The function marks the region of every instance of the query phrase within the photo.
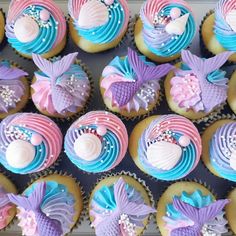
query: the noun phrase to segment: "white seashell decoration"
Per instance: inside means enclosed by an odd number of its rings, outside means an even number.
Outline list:
[[[227,14],[225,19],[228,24],[235,33],[236,31],[236,9],[233,10],[228,13]]]
[[[78,19],[78,26],[82,28],[88,29],[101,26],[107,23],[109,19],[109,14],[107,6],[103,3],[97,0],[91,0],[87,2],[81,7],[81,8]]]
[[[230,160],[230,164],[231,168],[234,168],[232,169],[236,170],[236,150],[234,150],[231,154]]]
[[[176,144],[170,143],[171,142],[159,141],[161,142],[157,142],[150,145],[147,150],[147,158],[150,164],[155,167],[159,169],[165,170],[169,170],[173,168],[178,163],[180,159],[182,154],[182,150],[180,146]]]
[[[189,13],[188,13],[184,15],[174,20],[173,20],[166,25],[165,29],[168,34],[182,35],[185,31],[187,22],[189,17]]]

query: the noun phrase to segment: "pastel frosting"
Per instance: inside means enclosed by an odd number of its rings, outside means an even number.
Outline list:
[[[160,86],[159,83],[160,79],[168,73],[173,67],[169,64],[165,64],[157,66],[151,62],[147,62],[145,57],[141,56],[138,56],[138,54],[129,48],[128,51],[128,55],[124,57],[115,57],[104,69],[102,75],[101,87],[105,89],[104,97],[112,100],[112,104],[129,112],[133,110],[137,112],[141,109],[147,110],[149,105],[155,103],[159,95]]]
[[[215,201],[211,195],[205,195],[198,189],[190,194],[184,191],[183,191],[181,195],[173,197],[173,202],[166,204],[166,215],[162,218],[165,222],[165,228],[169,231],[169,235],[172,236],[192,235],[197,236],[201,235],[204,236],[220,236],[228,232],[227,227],[227,221],[224,217],[223,207],[230,201],[226,200]],[[182,208],[185,207],[185,210]],[[195,216],[198,214],[198,217]]]
[[[74,25],[77,30],[79,35],[94,44],[102,44],[109,43],[113,41],[125,32],[128,26],[129,18],[129,11],[127,1],[125,0],[104,1],[100,0],[69,0],[68,5],[69,13],[73,20]]]
[[[16,108],[17,104],[25,93],[26,92],[26,88],[22,81],[21,82],[22,77],[24,77],[28,75],[28,73],[11,65],[9,61],[3,61],[1,62],[0,63],[0,112],[3,113],[7,113],[12,109]]]
[[[235,22],[236,16],[236,11],[235,2],[234,0],[230,1],[226,0],[219,0],[216,6],[215,11],[215,18],[214,31],[216,38],[221,45],[227,50],[232,51],[236,51],[236,43],[235,45],[236,39],[236,20]]]
[[[151,213],[156,212],[156,210],[150,206],[146,205],[141,193],[132,186],[125,182],[121,176],[119,180],[112,185],[108,186],[106,185],[99,189],[95,192],[89,206],[90,210],[90,215],[94,217],[94,221],[92,223],[92,227],[94,227],[96,232],[96,236],[120,235],[123,236],[132,236],[136,235],[136,228],[144,227],[143,222],[148,216]]]
[[[89,80],[87,75],[84,71],[80,65],[76,64],[76,58],[79,53],[72,53],[68,55],[61,58],[59,57],[55,58],[51,61],[44,59],[39,55],[33,54],[33,60],[40,70],[40,71],[35,72],[36,81],[31,85],[34,91],[32,95],[32,99],[36,106],[41,109],[46,110],[49,114],[53,114],[57,113],[64,116],[69,112],[76,113],[78,109],[82,109],[86,102],[89,97],[91,88]]]
[[[142,167],[146,173],[158,179],[170,181],[182,178],[189,174],[197,165],[199,161],[202,150],[201,138],[197,129],[192,122],[182,116],[174,115],[162,115],[153,120],[149,126],[144,131],[139,139],[138,148],[138,159]]]
[[[218,55],[214,57],[207,59],[203,59],[193,55],[190,51],[184,50],[181,53],[182,61],[181,68],[174,71],[174,77],[170,79],[171,88],[170,93],[173,99],[178,105],[181,108],[185,108],[187,111],[192,109],[195,112],[203,112],[208,113],[212,111],[219,106],[225,102],[227,98],[228,80],[225,76],[226,72],[219,69],[228,59],[232,52],[225,52]]]
[[[165,57],[170,57],[176,54],[180,53],[181,50],[187,48],[192,41],[196,31],[196,24],[190,7],[185,1],[181,0],[146,0],[142,6],[140,12],[140,17],[142,21],[143,25],[142,33],[145,45],[152,53],[158,56]]]
[[[64,15],[60,8],[57,7],[53,0],[48,0],[47,1],[41,0],[36,1],[32,0],[28,0],[22,1],[12,0],[10,4],[5,27],[8,41],[12,46],[17,51],[26,55],[30,55],[33,53],[40,54],[44,54],[48,52],[58,46],[63,40],[66,34],[66,23]]]
[[[69,159],[79,168],[87,172],[91,172],[95,173],[107,171],[113,168],[119,164],[122,160],[126,154],[128,143],[128,136],[126,128],[122,121],[117,117],[110,113],[102,111],[93,111],[86,114],[73,123],[66,133],[65,140],[64,144],[65,152]]]
[[[236,182],[236,122],[232,120],[232,122],[225,124],[218,128],[214,134],[213,135],[211,140],[209,144],[209,150],[210,162],[213,167],[219,175],[229,180]]]
[[[12,172],[19,174],[27,174],[36,172],[41,171],[51,166],[57,159],[60,153],[62,145],[62,134],[60,130],[54,122],[50,119],[42,115],[30,113],[17,113],[9,116],[2,121],[0,125],[0,163],[7,169]]]

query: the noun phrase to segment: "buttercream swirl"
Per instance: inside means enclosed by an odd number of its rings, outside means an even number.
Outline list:
[[[195,34],[196,30],[196,26],[192,11],[189,6],[185,1],[181,0],[176,1],[164,0],[147,0],[142,6],[140,11],[140,15],[143,25],[142,34],[146,45],[150,51],[158,56],[165,57],[169,57],[179,53],[183,49],[187,48],[191,42]],[[171,11],[178,9],[180,10],[180,14],[175,18],[171,18]],[[171,24],[172,29],[178,29],[182,32],[178,33],[178,34],[174,31],[167,30],[166,25]],[[186,23],[186,19],[180,18],[183,17],[188,19]],[[178,21],[180,22],[173,22]]]
[[[68,5],[70,16],[74,19],[74,24],[77,30],[79,35],[89,41],[95,44],[101,44],[110,43],[122,34],[127,29],[129,18],[129,12],[127,2],[126,0],[115,0],[110,3],[112,4],[106,4],[109,1],[97,0],[106,7],[101,7],[101,10],[96,8],[100,5],[94,4],[90,5],[88,9],[86,8],[87,12],[80,10],[90,1],[86,0],[69,0]],[[103,13],[108,15],[108,20],[103,21],[101,25],[97,26],[97,22],[101,19],[101,11],[106,11]],[[84,21],[87,22],[91,23],[87,26],[80,27],[79,23],[79,18],[85,18]],[[89,16],[85,14],[90,14],[90,18]]]
[[[156,178],[169,181],[179,179],[189,174],[197,165],[199,161],[202,149],[200,136],[198,131],[191,121],[183,117],[176,115],[164,115],[155,119],[145,130],[140,138],[138,146],[138,154],[139,160],[146,173]],[[150,155],[154,153],[152,152],[149,154],[148,150],[153,148],[154,146],[156,155]],[[157,146],[163,143],[167,146],[164,150],[162,146]],[[183,136],[188,142],[182,140]]]
[[[20,1],[12,0],[10,4],[7,18],[6,27],[6,35],[10,44],[18,51],[26,55],[30,55],[33,53],[41,54],[45,54],[59,45],[63,40],[66,34],[66,23],[64,15],[62,11],[55,5],[54,1],[50,0],[47,1],[41,0],[36,1],[32,0]],[[46,11],[50,15],[46,18],[40,14],[42,11]],[[15,24],[17,24],[17,29],[14,28]],[[20,26],[23,29],[18,30]]]
[[[210,142],[210,147],[209,151],[210,159],[211,164],[218,174],[223,177],[229,180],[234,181],[236,182],[236,160],[235,156],[236,150],[236,122],[232,120],[232,122],[225,124],[218,128],[212,137],[212,138]]]
[[[128,136],[127,131],[124,124],[119,118],[112,114],[107,112],[99,111],[94,111],[86,114],[73,123],[67,132],[65,137],[65,141],[64,145],[65,151],[70,160],[79,168],[85,171],[90,172],[96,173],[110,170],[119,164],[122,160],[126,153],[128,144]],[[86,148],[90,148],[94,150],[98,148],[101,150],[99,155],[93,155],[96,153],[92,152],[88,157],[88,153],[84,153],[84,156],[78,156],[77,153],[82,153],[76,151],[82,148],[86,150]],[[100,139],[100,143],[94,142],[88,143],[83,138],[83,134],[89,134],[94,135]],[[80,143],[75,141],[80,138]],[[103,129],[103,132],[99,131]],[[96,144],[96,147],[92,146]]]
[[[10,115],[1,122],[0,127],[0,161],[3,166],[12,172],[20,174],[25,174],[37,172],[47,168],[53,164],[57,159],[60,153],[62,144],[62,135],[60,130],[54,122],[50,119],[42,115],[30,113],[19,113],[14,115]]]

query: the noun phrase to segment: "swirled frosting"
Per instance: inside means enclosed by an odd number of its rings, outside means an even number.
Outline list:
[[[76,113],[78,109],[82,109],[90,95],[90,83],[87,75],[80,66],[75,61],[78,53],[72,53],[62,58],[58,57],[53,59],[52,62],[42,58],[38,55],[33,55],[33,59],[35,63],[41,71],[35,72],[36,81],[31,86],[34,90],[32,95],[32,99],[36,106],[42,109],[42,110],[46,110],[49,114],[53,114],[57,113],[63,116],[68,112]]]
[[[218,128],[212,137],[210,144],[209,153],[211,165],[212,165],[219,175],[225,178],[236,182],[236,122],[232,120],[232,122],[225,124]]]
[[[142,34],[146,45],[150,51],[158,56],[169,57],[179,53],[183,49],[187,48],[191,42],[195,34],[196,30],[196,26],[192,11],[189,6],[185,1],[181,0],[147,0],[141,8],[140,13],[140,17],[142,21],[143,25]]]
[[[126,0],[111,0],[113,1],[105,0],[90,0],[92,1],[84,0],[69,0],[68,5],[70,15],[73,19],[74,23],[79,35],[89,41],[95,44],[101,44],[110,43],[125,32],[128,26],[129,16],[129,12],[127,2]]]
[[[22,1],[12,0],[10,4],[5,29],[6,27],[6,35],[10,44],[18,51],[26,55],[30,55],[33,53],[40,54],[44,54],[48,52],[56,47],[61,43],[64,38],[66,34],[66,23],[64,15],[62,11],[55,5],[54,1],[50,0],[45,1],[43,0],[33,1],[35,0],[28,0]]]
[[[65,138],[64,149],[65,147],[65,152],[71,161],[79,168],[85,171],[95,173],[100,172],[107,171],[113,168],[119,164],[122,160],[126,153],[128,144],[128,136],[126,128],[122,121],[117,117],[110,113],[102,111],[92,111],[83,116],[73,123],[67,132]],[[97,137],[101,141],[97,143]],[[89,133],[91,138],[87,138]],[[82,156],[78,156],[79,153]],[[79,142],[76,141],[79,139]],[[97,151],[100,150],[100,153]]]
[[[178,234],[173,234],[174,235],[178,236],[184,235],[182,229],[190,227],[194,228],[194,224],[197,229],[196,223],[198,222],[193,222],[193,219],[190,218],[182,212],[178,210],[173,202],[166,205],[166,215],[162,218],[165,222],[165,226],[168,230],[171,235],[176,230],[180,230]],[[193,232],[200,231],[199,234],[185,234],[188,235],[193,235],[214,236],[220,236],[228,232],[227,227],[227,220],[225,220],[223,210],[218,213],[214,214],[211,219],[206,221],[201,228]],[[197,189],[197,190],[190,194],[186,192],[182,192],[181,196],[175,196],[174,198],[178,199],[184,203],[186,203],[193,207],[200,210],[201,209],[209,207],[208,211],[208,215],[212,210],[210,206],[214,201],[211,195],[203,195],[201,191]],[[205,218],[206,214],[202,209],[199,218]],[[218,208],[216,206],[212,209],[214,210]]]
[[[75,214],[74,203],[75,205],[75,200],[72,194],[68,190],[66,186],[58,183],[54,181],[46,181],[46,193],[43,199],[41,206],[42,211],[46,216],[59,222],[61,226],[63,231],[63,235],[64,235],[70,232],[71,226],[73,223],[73,218]],[[17,216],[19,220],[19,225],[22,229],[23,235],[30,236],[39,236],[39,234],[36,220],[35,213],[32,211],[27,210],[21,207],[18,207],[19,212],[18,212]],[[34,184],[24,191],[24,196],[29,196],[34,190],[37,185],[38,184]]]
[[[200,136],[198,131],[191,121],[183,117],[176,115],[164,115],[155,119],[144,131],[139,140],[138,149],[138,158],[144,170],[150,175],[158,179],[167,180],[167,181],[179,179],[187,175],[195,168],[199,161],[202,149]]]
[[[221,45],[227,50],[232,51],[236,51],[236,43],[235,45],[236,39],[236,25],[235,21],[236,17],[236,12],[235,1],[221,0],[219,0],[215,9],[215,20],[214,31],[216,38]]]
[[[25,174],[37,172],[47,168],[53,164],[57,159],[60,153],[62,144],[62,135],[60,130],[54,122],[50,119],[42,115],[30,113],[20,113],[9,116],[2,121],[0,125],[0,161],[3,166],[12,172],[20,174]]]

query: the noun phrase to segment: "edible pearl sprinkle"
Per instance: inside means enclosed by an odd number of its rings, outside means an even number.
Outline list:
[[[136,225],[133,223],[131,223],[129,218],[127,214],[122,214],[120,217],[119,224],[122,225],[122,226],[124,230],[127,234],[129,236],[134,236],[136,235],[135,231]]]
[[[1,85],[0,88],[0,96],[5,104],[7,108],[12,106],[16,103],[20,101],[20,98],[16,98],[15,95],[15,91],[10,89],[9,86],[5,85]]]

